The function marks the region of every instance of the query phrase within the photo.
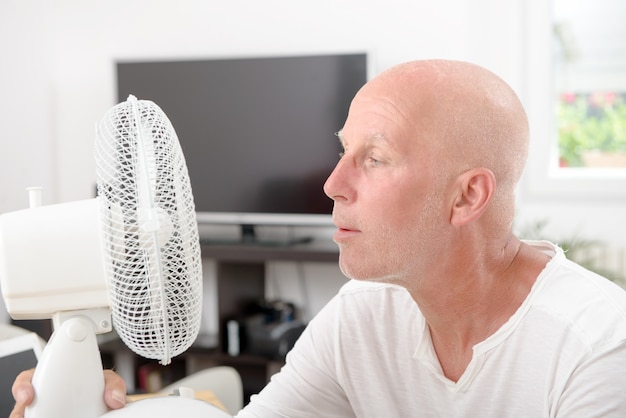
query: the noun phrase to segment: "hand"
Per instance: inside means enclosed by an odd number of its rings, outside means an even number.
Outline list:
[[[16,401],[16,404],[9,418],[23,418],[26,406],[31,404],[35,396],[34,389],[31,382],[34,372],[34,368],[23,372],[18,375],[13,385],[12,390],[13,395]],[[123,407],[126,402],[126,388],[125,383],[119,375],[110,370],[104,370],[105,387],[104,398],[106,405],[112,409],[118,409]]]

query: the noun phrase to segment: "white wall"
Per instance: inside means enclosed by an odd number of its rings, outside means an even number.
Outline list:
[[[4,0],[0,6],[2,89],[0,135],[2,139],[2,166],[0,213],[24,207],[24,187],[37,183],[46,186],[45,202],[52,203],[85,198],[93,195],[95,174],[92,152],[94,124],[115,101],[114,61],[126,58],[177,58],[304,53],[365,50],[373,53],[375,72],[405,60],[430,57],[446,57],[473,60],[492,68],[519,87],[521,75],[516,51],[520,50],[518,0],[502,6],[499,1],[444,0],[437,2],[390,0],[383,2],[352,0],[327,1],[245,0],[223,1],[140,1]]]
[[[437,1],[401,0],[372,1],[366,0],[333,0],[299,1],[277,0],[182,1],[114,0],[2,0],[0,9],[0,213],[26,207],[24,187],[35,185],[45,186],[44,203],[55,203],[92,197],[94,191],[95,171],[92,155],[95,123],[114,102],[114,62],[118,59],[192,58],[348,51],[368,51],[372,53],[374,72],[403,61],[433,57],[469,60],[492,69],[510,83],[526,102],[532,85],[527,79],[526,5],[541,0],[441,0]],[[608,204],[584,203],[584,196],[563,202],[547,199],[547,205],[524,191],[520,197],[520,214],[526,220],[549,217],[552,226],[561,232],[584,225],[590,234],[626,245],[621,217],[626,207],[624,200]]]

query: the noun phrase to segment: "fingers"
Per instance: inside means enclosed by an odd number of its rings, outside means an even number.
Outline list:
[[[34,389],[31,383],[34,372],[34,369],[30,369],[19,374],[16,378],[12,387],[12,393],[16,403],[14,408],[11,413],[9,418],[23,418],[25,409],[34,399]]]
[[[111,370],[104,370],[105,386],[105,392],[104,394],[105,402],[109,408],[114,409],[122,408],[126,403],[126,386],[124,380],[116,373]],[[10,418],[14,418],[12,415]]]
[[[34,372],[34,368],[20,373],[17,377],[12,387],[12,392],[16,402],[15,406],[8,418],[24,418],[25,408],[32,403],[34,396],[34,389],[31,382]],[[124,380],[117,374],[110,370],[104,370],[105,390],[104,396],[105,402],[109,408],[114,409],[122,408],[126,403],[126,388]]]

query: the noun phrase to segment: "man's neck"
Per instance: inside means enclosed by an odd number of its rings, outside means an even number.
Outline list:
[[[434,348],[438,356],[445,375],[454,382],[458,380],[471,360],[473,346],[491,336],[516,312],[528,295],[537,277],[550,258],[516,239],[510,240],[499,255],[474,253],[476,260],[466,260],[458,265],[477,267],[464,271],[456,271],[453,264],[442,270],[446,273],[437,277],[432,282],[434,286],[409,289],[425,317],[429,327]]]

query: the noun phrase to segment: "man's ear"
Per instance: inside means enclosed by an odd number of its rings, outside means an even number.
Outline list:
[[[450,222],[455,226],[463,226],[479,218],[485,211],[489,205],[494,194],[496,185],[495,176],[491,170],[484,168],[475,168],[462,173],[457,180],[455,199],[452,206]]]

